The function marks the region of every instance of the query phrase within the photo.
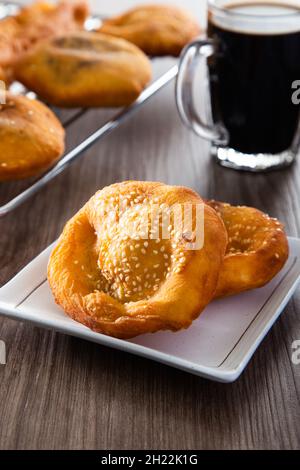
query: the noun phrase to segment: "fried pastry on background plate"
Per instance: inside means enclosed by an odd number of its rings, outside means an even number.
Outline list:
[[[51,255],[48,267],[48,280],[56,302],[75,320],[98,332],[121,338],[128,338],[141,334],[166,329],[176,331],[189,326],[211,300],[216,288],[220,267],[223,260],[227,241],[227,235],[223,222],[213,209],[204,204],[200,196],[188,188],[153,182],[128,181],[111,185],[96,193],[78,213],[67,223],[59,240]],[[171,214],[166,226],[165,216],[175,204],[182,210],[185,204],[193,208],[191,227],[194,231],[185,232],[175,224],[176,217]],[[203,230],[201,223],[197,228],[195,209],[200,205],[204,211],[204,245],[190,247],[186,241],[194,242],[198,230]],[[149,232],[150,215],[157,210],[161,210]],[[168,235],[162,233],[162,224],[167,229]]]
[[[0,105],[0,181],[21,179],[41,173],[55,162],[62,154],[64,150],[64,130],[60,123],[52,111],[39,101],[29,99],[24,96],[15,96],[7,93],[6,100],[6,104]]]
[[[83,29],[84,22],[88,14],[88,7],[85,0],[66,0],[55,4],[43,1],[34,3],[30,5],[23,7],[17,15],[5,18],[0,21],[0,66],[2,70],[2,75],[8,84],[13,78],[13,69],[16,63],[28,49],[41,40],[52,37],[79,29]]]
[[[133,102],[151,79],[151,64],[145,54],[132,44],[125,40],[102,34],[85,32],[77,32],[46,41],[38,45],[19,62],[16,69],[16,75],[19,81],[32,90],[49,103],[64,107],[114,107],[127,105]]]
[[[282,225],[277,219],[272,218],[255,208],[244,206],[231,206],[230,204],[214,201],[206,201],[208,205],[216,210],[224,222],[228,233],[228,244],[224,261],[222,266],[215,296],[220,297],[239,293],[239,292],[264,286],[282,269],[288,257],[288,241]]]
[[[167,55],[178,56],[185,45],[197,36],[200,32],[200,28],[196,21],[189,13],[182,9],[171,5],[142,5],[132,9],[125,13],[105,20],[99,31],[105,33],[124,38],[140,47],[146,54],[153,56],[162,56]]]

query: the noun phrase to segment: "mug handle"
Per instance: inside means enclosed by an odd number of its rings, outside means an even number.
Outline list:
[[[196,67],[203,59],[207,60],[208,57],[212,56],[215,51],[215,47],[214,42],[210,39],[197,39],[186,46],[181,55],[179,63],[179,69],[176,82],[176,101],[178,110],[181,118],[185,125],[194,131],[197,135],[218,145],[226,145],[228,142],[228,132],[222,123],[218,123],[211,125],[204,123],[195,109],[193,97],[193,84],[195,76]],[[207,104],[209,102],[205,100]]]

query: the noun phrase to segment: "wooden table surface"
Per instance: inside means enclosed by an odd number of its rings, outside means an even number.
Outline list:
[[[19,322],[0,318],[0,339],[5,341],[7,348],[7,365],[0,365],[0,449],[131,449],[263,449],[294,449],[300,447],[300,365],[293,365],[291,358],[293,341],[300,338],[300,290],[298,290],[240,378],[233,384],[219,384],[128,354]],[[286,225],[287,233],[292,236],[300,236],[300,162],[287,170],[257,175],[235,172],[218,167],[210,158],[208,145],[183,127],[176,112],[173,83],[158,94],[129,121],[87,152],[85,156],[14,213],[0,220],[1,285],[7,281],[59,235],[64,224],[97,189],[114,182],[127,179],[154,180],[190,186],[202,195],[239,204],[253,205],[282,220]],[[72,146],[113,112],[92,111],[69,129],[68,142]],[[10,197],[22,185],[2,184],[0,188],[1,201]],[[158,69],[168,66],[173,62],[169,59],[156,63]]]

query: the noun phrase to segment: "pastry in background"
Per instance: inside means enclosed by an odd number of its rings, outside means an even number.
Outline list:
[[[0,72],[1,80],[8,84],[12,81],[13,70],[13,66],[17,58],[22,51],[21,49],[20,36],[18,40],[17,38],[20,34],[20,28],[17,22],[15,17],[10,17],[0,20]]]
[[[62,0],[55,3],[41,0],[23,7],[16,16],[16,19],[21,26],[28,28],[27,30],[28,36],[37,37],[39,40],[42,36],[47,37],[51,34],[57,34],[57,32],[65,32],[79,28],[82,28],[89,13],[89,8],[88,1],[84,0]],[[33,34],[29,34],[31,30]]]
[[[153,182],[128,181],[111,185],[96,193],[78,213],[67,223],[59,240],[51,255],[48,267],[48,280],[56,302],[75,320],[98,332],[121,338],[129,338],[137,335],[166,329],[176,331],[188,327],[199,315],[214,295],[227,242],[227,235],[223,222],[213,209],[204,204],[200,196],[188,188]],[[200,205],[204,211],[204,226],[196,227],[197,215],[193,210],[191,229],[189,233],[175,225],[176,217],[171,214],[167,223],[163,217],[176,203],[181,210],[187,204],[194,209]],[[194,242],[197,230],[204,230],[204,246],[200,249],[191,248],[186,242]],[[150,215],[160,208],[160,215],[149,228]],[[169,236],[163,236],[161,225],[164,220]]]
[[[4,68],[0,66],[0,79],[5,85],[6,86],[11,82],[13,78],[12,75],[12,70],[7,68]]]
[[[2,75],[9,84],[13,77],[13,69],[15,64],[26,51],[39,41],[62,34],[83,28],[85,20],[88,14],[88,8],[86,0],[65,0],[55,4],[42,1],[31,4],[20,9],[17,15],[5,18],[0,21],[0,66],[2,70]]]
[[[125,40],[108,35],[88,32],[76,32],[70,34],[42,42],[30,51],[18,64],[15,70],[17,79],[43,99],[51,104],[64,107],[115,107],[128,105],[136,99],[151,79],[151,63],[145,54],[134,45]]]
[[[147,54],[151,56],[163,56],[165,55],[178,56],[185,45],[197,36],[200,32],[200,28],[195,19],[189,13],[182,9],[171,5],[143,5],[132,9],[125,13],[105,20],[99,31],[105,33],[124,38],[138,46]]]
[[[30,99],[23,96],[15,96],[7,93],[6,100],[6,104],[0,105],[0,181],[21,179],[39,174],[50,166],[61,156],[64,151],[64,130],[60,123],[52,111],[39,101]]]
[[[288,241],[282,225],[277,219],[272,218],[255,208],[243,206],[232,206],[226,203],[211,201],[207,201],[208,205],[216,210],[224,222],[228,233],[228,244],[224,261],[222,266],[215,296],[220,297],[239,293],[243,291],[261,287],[268,283],[283,267],[288,257]]]

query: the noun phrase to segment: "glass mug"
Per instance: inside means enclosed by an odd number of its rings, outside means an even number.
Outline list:
[[[300,144],[299,106],[296,94],[300,83],[300,0],[251,0],[209,0],[207,38],[196,39],[184,49],[180,61],[176,87],[177,106],[183,122],[200,136],[212,142],[212,154],[221,165],[239,170],[262,171],[288,166],[294,161]],[[197,63],[205,61],[208,80],[201,80],[203,89],[206,94],[204,101],[206,123],[197,113],[193,97],[193,85]]]

